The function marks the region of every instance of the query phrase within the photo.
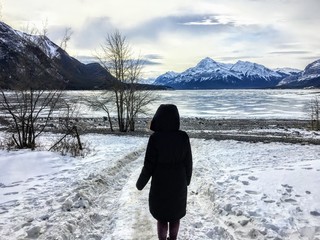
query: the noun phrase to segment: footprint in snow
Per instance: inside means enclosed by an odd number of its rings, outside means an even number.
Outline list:
[[[15,184],[13,183],[9,185],[3,185],[2,189],[3,188],[9,188],[19,186],[21,185],[19,183]]]
[[[290,203],[294,203],[298,202],[294,199],[290,198],[288,199],[284,199],[284,202]]]
[[[20,205],[19,201],[17,200],[12,200],[1,204],[0,205],[3,209],[6,208],[15,207]]]
[[[3,214],[8,213],[8,210],[0,210],[0,215]]]
[[[231,179],[234,180],[238,181],[239,177],[240,176],[231,176]]]
[[[242,181],[242,184],[245,185],[249,185],[249,182],[247,181]]]
[[[312,170],[314,168],[310,167],[304,167],[301,169],[308,170]]]
[[[248,179],[254,181],[258,180],[258,178],[254,176],[250,176],[249,178],[248,176]]]
[[[246,176],[250,174],[247,173],[244,173],[240,174],[240,176]]]
[[[45,175],[39,175],[35,177],[40,178],[47,176]]]
[[[12,182],[12,184],[20,184],[24,182],[22,181],[14,181],[16,182]]]
[[[285,168],[281,168],[277,167],[279,168],[274,168],[274,170],[283,170]]]
[[[315,216],[319,217],[320,216],[320,212],[318,211],[312,211],[309,213],[313,216]]]
[[[281,184],[282,187],[292,189],[294,187],[287,184]]]
[[[7,196],[12,195],[16,195],[20,192],[10,192],[8,193],[2,194]]]
[[[198,229],[203,227],[203,224],[201,222],[197,222],[192,224],[194,228],[197,228]]]
[[[256,191],[250,190],[245,190],[246,193],[255,195],[260,194]]]

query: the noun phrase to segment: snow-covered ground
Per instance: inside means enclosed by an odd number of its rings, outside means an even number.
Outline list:
[[[135,184],[142,167],[147,138],[142,137],[89,134],[81,137],[92,150],[84,157],[74,158],[45,151],[0,151],[0,240],[29,239],[58,239],[111,240],[115,239],[140,240],[156,240],[156,225],[148,210],[148,186],[141,192],[135,189]],[[320,239],[320,146],[279,143],[256,143],[191,139],[194,161],[194,169],[192,181],[189,190],[187,216],[182,219],[179,238],[185,240],[222,239],[226,240],[237,239]]]

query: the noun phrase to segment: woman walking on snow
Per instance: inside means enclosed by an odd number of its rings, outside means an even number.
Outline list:
[[[181,218],[185,216],[186,212],[187,194],[187,187],[190,183],[192,172],[192,156],[189,138],[186,132],[179,130],[180,126],[180,119],[178,110],[176,106],[171,104],[162,104],[156,112],[151,122],[150,129],[155,132],[150,136],[145,156],[144,165],[141,173],[138,179],[136,186],[138,190],[142,190],[152,176],[149,198],[149,207],[151,215],[157,220],[158,240],[166,240],[169,228],[169,240],[176,240],[178,232]]]

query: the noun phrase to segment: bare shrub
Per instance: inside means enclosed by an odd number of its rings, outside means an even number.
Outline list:
[[[86,145],[88,144],[83,143],[81,149],[79,146],[77,139],[69,135],[70,136],[67,136],[60,141],[55,144],[51,149],[52,150],[56,152],[58,152],[65,156],[65,155],[69,155],[73,157],[84,157],[91,152],[90,147]]]
[[[9,151],[15,149],[16,147],[15,148],[15,143],[12,138],[9,137],[11,136],[4,136],[4,138],[2,139],[0,139],[0,149]],[[7,133],[6,135],[8,135]]]
[[[66,153],[70,153],[74,156],[79,156],[82,150],[84,150],[83,145],[81,141],[80,136],[78,129],[76,118],[77,113],[76,106],[73,102],[69,103],[67,101],[63,101],[60,105],[60,108],[64,109],[62,113],[60,113],[59,122],[59,129],[64,135],[48,150],[58,151],[65,155]]]

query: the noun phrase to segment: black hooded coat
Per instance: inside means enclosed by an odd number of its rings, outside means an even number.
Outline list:
[[[192,156],[189,138],[186,132],[179,130],[180,126],[180,120],[178,110],[175,105],[168,104],[166,105],[160,105],[152,120],[150,128],[154,133],[150,136],[145,156],[144,165],[136,185],[137,189],[142,190],[152,176],[149,198],[149,206],[150,212],[154,218],[160,221],[170,222],[178,220],[185,216],[186,212],[187,194],[187,187],[190,183],[192,172]]]

